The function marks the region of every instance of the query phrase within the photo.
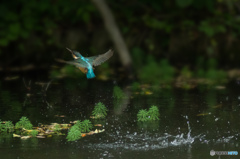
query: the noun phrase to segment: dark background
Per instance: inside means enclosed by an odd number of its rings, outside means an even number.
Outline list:
[[[141,74],[150,70],[154,71],[155,67],[164,68],[164,66],[171,67],[174,71],[170,74],[174,76],[189,73],[191,77],[206,77],[207,75],[201,72],[211,69],[228,71],[234,68],[238,68],[240,64],[240,43],[239,39],[240,31],[240,0],[167,0],[163,1],[155,0],[121,0],[115,1],[107,0],[105,1],[112,12],[118,27],[127,45],[132,62],[133,69],[136,77],[144,81],[148,81]],[[80,51],[85,56],[91,56],[103,53],[110,48],[115,46],[108,31],[105,28],[103,19],[97,8],[91,1],[78,0],[30,0],[32,1],[22,0],[15,1],[9,0],[0,1],[0,70],[4,72],[19,71],[26,71],[38,69],[44,70],[51,76],[64,71],[59,71],[63,65],[55,61],[56,58],[67,60],[72,60],[71,54],[64,48],[66,47]],[[109,60],[100,70],[110,71],[106,76],[110,76],[121,67],[122,63],[119,58],[119,52],[115,51],[114,57]],[[60,67],[54,68],[55,65]]]

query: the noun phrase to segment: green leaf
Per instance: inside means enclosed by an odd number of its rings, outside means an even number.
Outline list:
[[[148,112],[149,118],[150,116],[149,120],[159,120],[159,116],[160,116],[158,107],[153,105],[153,107],[152,105]]]
[[[143,109],[139,111],[137,115],[138,121],[142,121],[143,122],[148,120],[149,118],[148,119],[148,114],[147,110],[143,110]]]
[[[20,121],[19,121],[15,124],[15,128],[18,128],[16,129],[20,128],[24,128],[29,130],[32,129],[33,125],[31,123],[28,118],[23,116],[24,117],[21,117]]]
[[[94,108],[93,113],[92,111],[92,115],[93,115],[95,119],[101,118],[105,118],[107,114],[107,109],[103,103],[99,102]]]

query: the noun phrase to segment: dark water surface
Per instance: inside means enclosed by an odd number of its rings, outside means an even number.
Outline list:
[[[207,158],[239,158],[240,155],[234,156],[210,156],[210,150],[221,151],[236,151],[240,152],[240,141],[239,137],[240,133],[240,86],[236,84],[229,84],[224,88],[204,86],[192,90],[176,89],[160,89],[141,91],[132,91],[126,86],[120,86],[124,91],[128,97],[123,99],[118,100],[113,98],[113,87],[117,85],[114,81],[106,82],[98,82],[94,80],[64,80],[52,81],[46,92],[47,84],[43,84],[38,81],[31,81],[31,90],[27,90],[21,78],[11,81],[0,81],[0,119],[3,121],[10,120],[15,123],[23,116],[28,117],[35,127],[40,123],[45,124],[56,123],[68,123],[71,121],[89,119],[95,104],[102,101],[109,109],[107,119],[99,121],[90,120],[94,123],[101,123],[105,132],[85,137],[75,142],[67,142],[66,136],[55,136],[43,139],[33,138],[23,140],[19,138],[13,138],[12,135],[0,134],[0,159],[39,159],[48,158],[69,159],[104,158],[121,158],[125,159],[140,158],[175,158],[184,159]],[[153,105],[159,106],[160,114],[160,121],[143,123],[137,121],[136,113],[141,109],[148,109]],[[144,95],[148,91],[153,93],[149,95]],[[30,80],[25,79],[27,86]],[[63,114],[66,117],[58,117]]]

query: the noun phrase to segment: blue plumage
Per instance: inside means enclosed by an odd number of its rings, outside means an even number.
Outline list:
[[[93,69],[89,69],[86,75],[88,79],[95,78],[96,77],[93,71]]]
[[[110,49],[110,50],[103,54],[95,56],[89,57],[83,57],[79,52],[75,51],[73,51],[67,48],[72,54],[74,61],[63,61],[66,63],[74,65],[79,68],[82,72],[86,73],[87,78],[89,79],[94,78],[96,77],[93,70],[94,68],[92,67],[97,66],[108,60],[113,54],[113,50]]]

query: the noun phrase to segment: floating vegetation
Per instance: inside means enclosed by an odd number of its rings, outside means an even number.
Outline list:
[[[3,132],[13,132],[13,137],[18,137],[22,139],[26,139],[32,137],[45,138],[45,136],[51,136],[52,134],[63,135],[61,132],[62,129],[67,129],[72,125],[68,124],[63,124],[53,123],[50,125],[39,125],[39,127],[33,127],[33,126],[29,120],[28,118],[23,116],[20,119],[15,125],[11,122],[13,121],[1,121],[0,119],[0,133]],[[18,129],[16,132],[15,129]]]
[[[136,82],[135,82],[130,86],[131,90],[135,93],[133,94],[140,95],[152,95],[153,93],[154,92],[150,89],[154,89],[155,87],[151,85],[147,84],[140,84]]]
[[[52,137],[53,134],[60,135],[65,135],[61,133],[61,130],[66,129],[68,129],[70,126],[70,124],[63,124],[53,123],[50,125],[44,125],[42,124],[38,127],[33,128],[35,129],[29,129],[31,130],[23,128],[18,133],[20,134],[13,134],[13,137],[20,137],[22,139],[26,139],[32,137],[43,138],[48,137]],[[65,126],[68,125],[68,127]]]
[[[142,122],[155,120],[159,120],[159,117],[160,115],[158,107],[153,105],[153,106],[150,107],[149,111],[143,109],[139,110],[138,114],[137,115],[138,121],[142,121]]]
[[[107,114],[107,109],[105,105],[103,103],[99,102],[99,104],[98,102],[94,108],[93,112],[92,113],[93,116],[90,118],[96,119],[105,118]]]
[[[92,121],[87,120],[83,120],[85,121],[81,122],[81,131],[84,132],[89,132],[90,130],[90,128],[91,130],[93,126],[91,122]]]
[[[31,123],[28,118],[23,116],[24,117],[21,117],[20,121],[19,121],[15,124],[15,128],[18,129],[24,128],[27,129],[32,129],[33,125]]]
[[[66,138],[68,141],[74,141],[80,139],[82,137],[81,130],[81,123],[79,120],[76,124],[71,127]]]
[[[149,118],[149,120],[159,120],[159,117],[160,115],[158,107],[153,105],[154,106],[151,106],[148,112]]]
[[[36,137],[37,136],[39,132],[36,130],[32,130],[29,134],[29,136]]]
[[[121,88],[117,86],[114,86],[113,91],[113,97],[119,99],[127,97],[126,96]]]
[[[147,110],[143,110],[143,109],[139,111],[137,115],[138,121],[147,121],[148,119],[148,114]]]
[[[72,122],[74,125],[70,124],[64,124],[52,123],[49,125],[39,124],[39,126],[34,128],[28,118],[23,116],[15,125],[10,121],[1,121],[0,119],[0,133],[3,132],[13,132],[13,137],[17,137],[23,139],[27,139],[33,137],[42,138],[51,137],[54,135],[64,135],[61,131],[65,129],[70,129],[69,131],[66,139],[69,141],[74,141],[79,139],[88,135],[92,135],[98,133],[104,132],[106,130],[102,129],[102,130],[97,129],[94,131],[90,131],[93,127],[93,125],[90,120],[86,120],[82,121],[79,120]],[[105,117],[107,109],[106,108],[102,103],[97,103],[95,113],[97,117]],[[100,127],[103,125],[99,124],[95,124],[94,126]],[[16,132],[15,129],[19,129]]]
[[[54,133],[58,134],[62,133],[60,131],[62,130],[61,126],[58,124],[56,124],[53,129]]]
[[[6,121],[4,122],[0,120],[0,132],[13,132],[14,130],[14,123],[13,125],[12,121]]]
[[[66,138],[69,141],[75,141],[79,139],[88,135],[92,135],[96,133],[100,133],[106,131],[103,129],[104,130],[100,130],[96,129],[95,131],[91,131],[89,130],[93,128],[92,122],[91,124],[91,121],[87,120],[82,121],[82,122],[79,120],[75,122],[75,123],[70,129]]]

